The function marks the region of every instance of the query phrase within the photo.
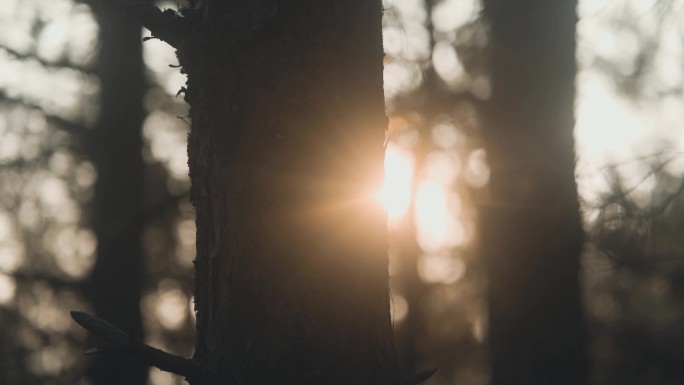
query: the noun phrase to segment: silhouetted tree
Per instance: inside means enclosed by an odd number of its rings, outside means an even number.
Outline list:
[[[189,79],[183,91],[191,109],[192,126],[188,147],[193,202],[196,208],[197,242],[195,301],[197,317],[197,345],[192,361],[172,356],[135,341],[102,320],[77,312],[72,315],[79,323],[115,345],[114,351],[132,354],[160,368],[186,376],[191,384],[347,384],[398,384],[401,380],[395,355],[389,308],[386,216],[374,196],[382,177],[385,118],[382,85],[381,1],[353,0],[344,2],[298,1],[227,2],[206,0],[193,2],[181,15],[136,3],[125,3],[126,11],[150,29],[153,35],[177,48],[178,59]]]
[[[98,56],[95,71],[100,80],[100,113],[98,122],[86,145],[97,171],[93,203],[93,226],[98,241],[96,262],[87,283],[85,294],[97,314],[130,331],[138,338],[142,338],[142,326],[140,304],[143,285],[144,265],[141,243],[142,223],[141,216],[143,193],[142,124],[145,117],[143,99],[146,88],[142,51],[141,28],[137,23],[119,17],[119,11],[114,3],[105,1],[89,1],[100,30]],[[121,357],[93,357],[87,370],[87,377],[95,384],[146,384],[147,367],[139,362],[132,362]]]
[[[3,197],[13,199],[12,205],[5,199],[0,204],[3,210],[12,211],[13,242],[23,243],[22,267],[11,270],[10,292],[14,304],[5,302],[1,316],[5,334],[0,384],[71,384],[82,376],[85,365],[71,353],[80,345],[82,332],[55,326],[65,322],[62,311],[46,313],[46,305],[58,308],[81,306],[83,296],[92,302],[97,313],[137,333],[141,328],[139,307],[142,260],[139,249],[139,227],[122,219],[139,211],[142,171],[140,130],[143,116],[142,97],[144,88],[139,26],[120,22],[113,7],[94,0],[88,7],[69,1],[43,3],[25,0],[15,10],[19,16],[9,24],[17,31],[30,27],[26,34],[31,39],[4,40],[0,49],[9,61],[3,61],[12,76],[23,76],[31,82],[42,74],[49,74],[59,80],[54,83],[38,80],[43,90],[32,94],[4,83],[0,96],[4,116],[9,105],[9,115],[32,117],[36,130],[28,130],[30,119],[17,119],[10,125],[21,139],[21,147],[30,155],[2,164]],[[89,383],[100,384],[114,383],[145,384],[147,369],[143,366],[115,360],[97,360],[88,369]],[[55,26],[64,31],[70,21],[78,25],[73,28],[88,28],[91,8],[96,15],[100,30],[99,63],[93,67],[90,58],[95,56],[81,35],[63,43],[51,39]],[[86,228],[91,223],[98,238],[97,262],[91,278],[87,276],[93,243]],[[88,160],[94,160],[99,174],[93,207],[89,204],[93,178]],[[59,209],[53,213],[39,198],[41,192],[49,196],[62,196],[53,202]],[[72,235],[67,241],[55,242],[45,241],[59,233]],[[33,221],[19,213],[33,207]],[[100,107],[99,102],[103,102],[98,121],[92,108]],[[35,359],[46,352],[53,355],[51,359]],[[20,63],[19,71],[12,71],[11,61]],[[51,179],[56,183],[46,188],[43,183]],[[44,309],[39,317],[35,315],[35,309]],[[69,84],[64,89],[55,84]],[[94,211],[96,218],[91,219],[89,214]]]
[[[491,23],[491,75],[492,97],[485,109],[483,133],[491,172],[489,201],[482,210],[482,248],[489,275],[489,331],[494,385],[511,384],[586,384],[585,338],[582,324],[581,299],[578,281],[579,261],[584,238],[579,213],[574,171],[575,159],[573,136],[573,106],[575,94],[575,49],[576,1],[570,0],[559,2],[484,0],[485,14]]]

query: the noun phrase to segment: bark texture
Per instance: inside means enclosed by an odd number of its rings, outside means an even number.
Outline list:
[[[489,313],[493,379],[493,385],[511,385],[586,384],[585,338],[582,324],[580,288],[578,283],[579,261],[583,240],[574,173],[573,110],[576,68],[575,49],[576,0],[550,2],[531,0],[485,0],[485,14],[491,22],[491,76],[493,94],[485,112],[484,136],[491,171],[490,200],[482,212],[482,245],[489,275]]]
[[[100,42],[96,72],[100,80],[101,109],[99,120],[88,146],[98,173],[93,204],[93,224],[98,242],[96,263],[86,286],[86,294],[97,315],[128,331],[136,338],[142,338],[142,325],[139,304],[142,290],[143,262],[140,237],[142,225],[138,219],[142,203],[143,171],[141,126],[144,118],[143,99],[146,86],[145,81],[141,42],[141,27],[133,22],[119,17],[120,12],[113,3],[106,1],[91,1],[91,5],[100,28]],[[95,385],[115,384],[146,384],[147,368],[144,364],[116,356],[96,356],[90,361],[86,376]],[[100,340],[93,344],[100,347]]]
[[[194,2],[185,17],[189,26],[187,35],[178,45],[179,60],[188,76],[186,99],[191,106],[192,127],[188,147],[193,202],[197,213],[197,244],[195,304],[197,315],[197,346],[194,358],[204,374],[189,380],[193,384],[396,384],[400,381],[392,337],[389,302],[386,216],[373,194],[382,182],[385,118],[382,85],[381,1],[376,0],[322,1],[316,0],[268,1],[212,1]]]

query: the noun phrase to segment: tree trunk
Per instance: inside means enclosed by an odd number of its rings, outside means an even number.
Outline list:
[[[93,209],[94,213],[93,224],[98,242],[96,263],[86,286],[86,295],[97,314],[132,334],[136,338],[142,338],[142,327],[140,305],[144,264],[141,247],[141,222],[132,218],[139,218],[142,202],[143,178],[142,141],[141,130],[144,117],[143,100],[145,85],[141,40],[141,28],[133,22],[121,19],[117,7],[107,1],[91,1],[91,5],[100,28],[100,42],[96,72],[100,80],[101,111],[99,121],[88,147],[97,170]],[[117,356],[94,356],[90,362],[87,371],[87,378],[95,385],[118,384],[142,385],[146,383],[148,368],[141,363]]]
[[[582,324],[580,288],[578,283],[579,261],[583,240],[574,173],[573,110],[576,67],[575,48],[576,0],[565,0],[561,2],[485,0],[485,13],[491,23],[491,77],[493,94],[485,112],[484,136],[491,171],[490,200],[482,210],[482,247],[489,275],[489,305],[490,339],[494,385],[511,385],[586,384],[585,338]]]
[[[184,17],[191,23],[186,37],[179,43],[178,56],[188,78],[186,99],[191,106],[192,127],[188,147],[193,200],[197,217],[197,243],[195,305],[197,314],[197,344],[194,360],[201,365],[203,375],[190,379],[191,384],[399,384],[389,309],[386,215],[374,197],[383,176],[383,144],[386,121],[382,88],[381,1],[361,0],[335,2],[314,0],[248,2],[205,1]]]

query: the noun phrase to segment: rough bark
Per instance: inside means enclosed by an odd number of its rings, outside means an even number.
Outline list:
[[[389,304],[386,216],[373,196],[382,178],[384,129],[386,125],[382,87],[381,1],[355,0],[340,2],[300,0],[283,2],[239,2],[205,1],[185,16],[192,27],[178,46],[179,60],[188,76],[186,99],[191,106],[192,127],[188,147],[193,200],[197,216],[197,244],[195,301],[197,316],[197,344],[194,360],[199,363],[202,375],[190,379],[191,384],[395,384],[400,382],[393,344]]]
[[[96,263],[86,286],[86,294],[96,314],[125,329],[138,338],[142,338],[142,324],[139,304],[141,296],[143,271],[144,267],[141,246],[141,223],[130,218],[138,218],[142,203],[143,175],[142,144],[141,129],[144,117],[143,100],[145,85],[140,26],[119,17],[120,11],[112,4],[106,1],[91,1],[91,5],[100,28],[100,42],[97,65],[95,71],[100,80],[101,109],[98,123],[88,145],[97,173],[93,204],[93,225],[98,242]],[[146,384],[147,368],[143,363],[132,361],[124,357],[96,356],[89,363],[86,376],[95,385],[116,384]],[[101,341],[94,341],[95,346],[101,345]]]
[[[583,239],[574,174],[573,109],[574,97],[576,0],[566,0],[558,2],[485,0],[485,14],[491,22],[491,78],[493,93],[485,111],[484,135],[491,172],[490,199],[482,212],[482,247],[489,275],[489,304],[490,342],[494,385],[586,384],[585,338],[582,323],[580,292],[578,283],[579,261]]]

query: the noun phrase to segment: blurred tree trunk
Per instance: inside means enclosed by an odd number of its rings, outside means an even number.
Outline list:
[[[242,2],[196,1],[183,19],[190,24],[187,35],[178,43],[179,60],[188,76],[186,99],[191,106],[192,127],[188,148],[192,192],[197,218],[197,244],[195,302],[197,317],[197,343],[194,361],[201,363],[203,375],[189,379],[192,384],[398,384],[400,380],[395,355],[389,309],[386,215],[374,197],[383,175],[383,143],[386,124],[382,86],[381,1],[360,0],[337,2],[315,0]]]
[[[579,212],[574,172],[573,109],[576,71],[575,48],[576,0],[553,2],[526,0],[485,0],[485,13],[491,24],[491,73],[492,97],[486,108],[483,132],[491,171],[490,200],[482,210],[482,246],[489,275],[489,323],[494,385],[524,384],[529,385],[567,384],[580,385],[587,383],[586,344],[582,322],[580,289],[578,284],[579,260],[584,239]]]
[[[86,294],[97,315],[130,332],[137,338],[142,338],[142,327],[140,305],[144,264],[141,247],[141,236],[142,224],[137,219],[142,206],[143,171],[141,127],[145,116],[143,101],[145,87],[144,66],[142,56],[141,27],[135,23],[120,17],[120,11],[109,1],[89,1],[100,28],[100,41],[96,71],[101,85],[99,122],[88,144],[97,172],[93,206],[93,224],[98,242],[96,263],[88,282]],[[147,383],[147,366],[121,357],[96,355],[90,360],[86,376],[95,385],[120,384],[134,385]]]

